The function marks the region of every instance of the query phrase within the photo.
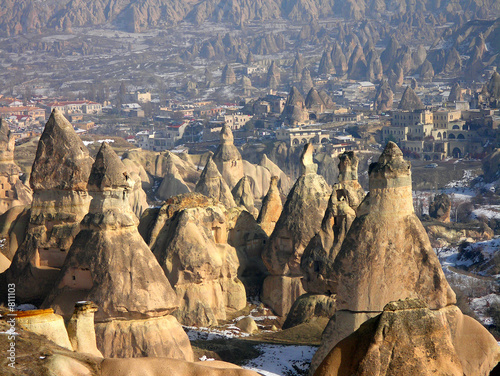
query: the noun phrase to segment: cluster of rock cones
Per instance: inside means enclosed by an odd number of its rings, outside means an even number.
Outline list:
[[[139,210],[137,197],[141,197],[140,168],[121,158],[104,142],[94,160],[69,123],[56,109],[51,115],[39,142],[30,181],[34,197],[30,207],[7,216],[19,230],[9,235],[11,264],[1,276],[1,284],[15,283],[18,303],[34,303],[45,310],[18,318],[20,326],[47,336],[66,349],[90,355],[85,362],[69,353],[56,353],[44,366],[54,374],[103,375],[130,375],[139,370],[145,375],[256,375],[252,372],[215,362],[208,366],[194,363],[190,342],[181,325],[211,326],[226,318],[227,312],[245,308],[248,292],[260,291],[262,300],[285,320],[285,328],[322,316],[330,319],[310,368],[311,375],[487,375],[499,360],[500,354],[496,340],[477,322],[461,313],[425,231],[413,209],[411,185],[411,167],[395,143],[389,143],[376,163],[369,167],[370,188],[367,196],[357,180],[358,159],[352,151],[340,155],[338,183],[331,188],[317,172],[312,144],[305,145],[301,158],[300,174],[282,206],[281,195],[289,184],[275,165],[266,158],[257,166],[244,161],[233,143],[231,129],[223,127],[220,148],[208,159],[196,184],[186,183],[170,154],[159,164],[165,175],[161,190],[169,198],[158,208]],[[263,198],[260,213],[255,208],[254,198]],[[67,333],[61,316],[67,320]]]

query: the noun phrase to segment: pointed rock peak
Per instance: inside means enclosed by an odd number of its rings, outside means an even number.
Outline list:
[[[359,160],[353,151],[349,151],[342,153],[339,157],[339,162],[338,166],[339,172],[339,181],[342,182],[347,181],[358,180],[358,168]]]
[[[269,72],[273,73],[273,74],[277,73],[279,68],[278,67],[274,60],[273,60],[269,68]]]
[[[425,107],[420,99],[411,87],[412,86],[407,86],[404,92],[400,102],[398,106],[398,109],[411,111],[421,109],[425,109]]]
[[[270,182],[269,191],[273,190],[278,190],[278,185],[279,177],[277,176],[271,176]]]
[[[217,178],[221,178],[222,177],[218,170],[218,169],[211,155],[208,159],[206,164],[200,176],[200,178],[198,184],[203,181],[209,179]]]
[[[108,143],[103,142],[99,150],[92,168],[89,179],[88,188],[91,191],[103,191],[107,189],[130,188],[133,183],[132,179],[129,178],[127,170],[124,164]]]
[[[235,203],[239,206],[244,206],[251,214],[255,210],[254,205],[254,198],[250,184],[249,180],[247,176],[243,176],[238,182],[234,188],[233,187],[232,193]]]
[[[500,75],[499,73],[495,71],[492,75],[490,80],[487,85],[487,88],[489,95],[496,99],[500,99]]]
[[[450,94],[448,100],[451,102],[458,101],[462,101],[463,99],[462,91],[461,87],[458,82],[455,82],[452,87],[450,91]]]
[[[226,124],[224,124],[221,130],[220,136],[220,140],[221,144],[226,145],[231,145],[234,143],[234,139],[231,128]]]
[[[303,175],[312,174],[316,174],[318,166],[314,163],[313,158],[314,147],[311,143],[307,143],[304,147],[302,153],[300,157],[300,174]]]
[[[8,124],[0,118],[0,162],[14,162],[14,157],[15,139],[13,135],[10,131]]]
[[[174,160],[170,151],[168,151],[164,154],[165,158],[165,169],[164,174],[177,174],[179,173],[176,165],[175,164]]]
[[[290,91],[287,102],[288,105],[294,105],[298,103],[299,102],[303,103],[305,101],[304,100],[299,90],[294,86],[293,86]]]
[[[60,189],[65,190],[86,190],[91,168],[93,161],[89,154],[88,150],[74,130],[73,127],[60,111],[54,109],[51,114],[39,141],[30,179],[30,184],[34,190]]]
[[[305,104],[307,108],[310,108],[314,106],[319,106],[324,104],[319,94],[315,88],[314,87],[309,90],[309,91],[306,97]]]
[[[386,146],[379,159],[379,163],[381,161],[385,162],[389,160],[397,158],[399,159],[403,159],[403,154],[399,147],[398,147],[396,143],[389,141]]]
[[[10,130],[8,124],[5,122],[0,118],[0,141],[3,142],[8,142],[8,141],[10,134]]]
[[[395,142],[389,141],[384,150],[379,158],[377,163],[372,163],[369,168],[370,184],[370,190],[372,187],[372,180],[385,180],[396,179],[401,176],[410,177],[409,183],[411,187],[411,165],[409,161],[404,160],[402,152]],[[408,181],[405,180],[405,185],[407,185]],[[391,187],[390,183],[387,187]],[[402,184],[398,184],[399,187]]]

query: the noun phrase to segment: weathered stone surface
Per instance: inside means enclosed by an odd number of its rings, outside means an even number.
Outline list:
[[[294,85],[290,90],[284,109],[281,115],[282,120],[292,125],[304,122],[307,118],[307,114],[305,110],[305,105],[303,97]],[[311,89],[309,87],[307,90]]]
[[[270,236],[273,231],[278,220],[281,214],[283,206],[280,193],[278,187],[278,176],[272,176],[271,178],[269,190],[262,203],[262,206],[258,216],[257,221],[268,236]]]
[[[179,322],[171,315],[146,319],[130,320],[120,320],[116,319],[103,322],[95,323],[95,329],[98,347],[106,358],[126,358],[161,357],[191,361],[193,361],[193,353],[189,339]]]
[[[235,203],[230,189],[225,180],[219,172],[216,165],[210,156],[196,186],[195,191],[211,198],[215,199],[223,204],[228,208],[234,207]]]
[[[255,321],[252,317],[248,316],[243,318],[236,323],[236,325],[241,331],[245,333],[252,334],[258,331],[258,329],[257,325]]]
[[[314,172],[317,167],[313,162],[311,145],[307,144],[304,149],[301,159],[301,175],[290,192],[279,219],[270,237],[269,242],[262,255],[264,263],[269,271],[274,277],[283,276],[288,276],[300,279],[302,273],[300,269],[300,261],[304,250],[310,240],[319,230],[327,205],[330,194],[330,188],[323,178]],[[281,292],[266,291],[266,286],[274,288],[275,282],[268,284],[264,283],[263,296],[264,302],[269,305],[280,315],[286,315],[293,302],[285,300],[294,299],[300,296],[292,292],[287,293]],[[285,299],[279,302],[276,298]]]
[[[271,275],[266,277],[263,284],[261,299],[264,303],[271,307],[274,312],[279,316],[283,317],[287,315],[291,308],[294,301],[306,292],[303,287],[301,281],[301,277],[281,275]]]
[[[93,161],[85,146],[75,132],[72,126],[59,111],[54,110],[47,123],[38,145],[30,179],[30,183],[34,192],[30,213],[30,218],[25,240],[16,253],[9,269],[5,272],[7,281],[16,284],[17,299],[22,302],[32,302],[40,304],[53,286],[58,276],[68,251],[80,228],[80,222],[88,211],[90,199],[86,189]]]
[[[226,85],[230,85],[236,82],[236,78],[235,73],[232,67],[228,64],[226,64],[222,71],[221,79],[221,83]]]
[[[243,283],[248,296],[258,296],[262,288],[262,284],[267,272],[262,260],[262,251],[268,241],[268,236],[256,221],[254,216],[247,211],[241,208],[233,208],[227,212],[228,228],[228,243],[237,249],[239,262],[238,277]]]
[[[89,179],[89,188],[92,199],[88,213],[82,221],[81,230],[74,240],[63,266],[57,282],[44,303],[46,307],[52,307],[69,318],[77,301],[93,301],[100,307],[96,315],[96,321],[102,321],[111,318],[135,319],[166,315],[170,313],[178,306],[175,294],[152,253],[137,231],[137,219],[131,210],[128,201],[128,194],[133,189],[132,182],[128,177],[126,168],[119,158],[109,145],[103,143],[96,157]]]
[[[184,325],[197,325],[201,326],[216,325],[219,319],[226,319],[226,308],[241,309],[246,305],[246,296],[244,287],[237,277],[239,262],[235,248],[227,244],[227,223],[224,211],[220,204],[211,206],[187,208],[175,212],[173,216],[167,220],[152,246],[152,250],[180,300],[180,307],[174,314]]]
[[[384,80],[378,89],[375,98],[374,103],[376,111],[385,112],[392,109],[394,95],[389,85],[387,80]]]
[[[340,154],[338,167],[339,173],[338,179],[339,183],[334,185],[319,232],[312,238],[305,250],[301,260],[301,269],[304,275],[302,282],[306,291],[321,294],[331,295],[335,288],[333,282],[330,277],[332,273],[333,264],[343,242],[356,216],[356,210],[366,195],[357,180],[358,176],[358,169],[359,158],[351,151]]]
[[[86,191],[87,183],[93,161],[89,154],[87,149],[81,140],[75,132],[73,127],[60,111],[55,109],[51,114],[40,139],[34,161],[30,178],[30,184],[34,192],[52,190],[79,191]]]
[[[26,206],[16,206],[10,209],[1,215],[0,216],[0,240],[2,243],[0,246],[0,251],[9,261],[9,265],[19,247],[24,241],[25,238],[30,216],[30,205]]]
[[[267,75],[267,86],[272,89],[276,89],[280,84],[280,72],[278,67],[274,60],[273,60],[268,70]]]
[[[382,313],[361,325],[359,329],[339,343],[328,355],[315,372],[314,376],[369,375],[375,374],[384,375],[488,375],[490,371],[497,363],[499,355],[498,347],[493,337],[477,322],[471,318],[463,315],[457,307],[450,306],[434,311],[429,310],[423,301],[416,299],[388,303]]]
[[[243,169],[242,158],[240,153],[234,144],[234,140],[232,132],[229,126],[225,125],[222,128],[220,136],[220,144],[213,156],[213,160],[222,176],[224,178],[230,189],[234,188],[236,185],[244,175]]]
[[[31,204],[32,198],[32,190],[24,184],[22,182],[19,178],[20,168],[14,163],[14,155],[15,139],[7,124],[0,119],[0,206],[0,214],[2,214],[12,207],[18,206],[22,206]]]
[[[420,109],[424,109],[425,107],[420,99],[416,94],[413,89],[409,86],[408,85],[404,92],[400,102],[398,106],[398,109],[411,111]]]
[[[486,182],[492,182],[499,178],[500,178],[500,148],[496,148],[493,152],[485,157],[482,162],[483,175]]]
[[[67,331],[73,350],[77,352],[90,354],[97,357],[102,357],[101,353],[97,348],[94,324],[94,314],[98,308],[93,302],[82,301],[84,302],[77,302],[73,314],[67,324]]]
[[[446,193],[435,195],[429,206],[429,216],[438,220],[442,222],[450,222],[451,201],[449,197]]]
[[[352,224],[332,267],[332,271],[329,275],[336,297],[337,311],[331,320],[330,336],[324,336],[320,349],[313,359],[311,369],[315,369],[326,354],[340,340],[357,329],[368,311],[373,315],[381,311],[387,302],[408,298],[420,298],[432,309],[438,309],[455,303],[455,295],[448,284],[436,255],[431,246],[424,228],[413,211],[410,163],[404,160],[402,153],[395,143],[389,142],[377,163],[373,163],[369,168],[370,184],[370,193],[358,209],[358,215]]]
[[[302,70],[301,77],[300,85],[301,89],[304,94],[309,92],[309,90],[313,87],[313,83],[309,69],[307,67]]]
[[[250,213],[256,217],[259,214],[254,205],[254,199],[252,191],[249,180],[247,176],[243,176],[233,189],[232,192],[233,196],[236,206],[241,207],[245,209]]]
[[[288,314],[285,322],[282,328],[287,329],[316,319],[319,317],[323,317],[329,319],[335,312],[335,298],[321,294],[314,294],[306,293],[295,300]]]
[[[325,107],[325,105],[322,100],[317,91],[313,86],[309,91],[307,95],[305,100],[305,104],[306,108],[319,113],[322,113]]]
[[[187,193],[191,191],[180,174],[169,152],[166,156],[166,165],[163,169],[164,176],[161,184],[156,193],[159,199],[166,200],[177,195]]]
[[[289,192],[292,186],[292,183],[288,175],[283,172],[275,163],[268,158],[264,153],[259,163],[260,166],[264,167],[269,170],[272,176],[278,176],[278,187],[281,193],[285,195]],[[267,186],[267,190],[264,190],[264,196],[269,188]]]
[[[15,320],[16,322],[16,326],[32,332],[38,334],[42,335],[64,348],[71,350],[73,349],[66,330],[63,317],[54,313],[53,309],[48,309],[44,310],[33,310],[16,312]]]
[[[134,359],[105,359],[102,363],[102,376],[113,376],[117,375],[132,376],[139,373],[145,376],[161,376],[165,375],[174,376],[259,376],[256,372],[240,368],[228,363],[209,361],[193,363],[174,359],[156,358],[138,358]]]
[[[452,87],[450,91],[450,96],[449,94],[448,101],[450,102],[463,101],[463,96],[462,89],[459,84],[458,82],[455,82]]]
[[[318,75],[328,75],[335,74],[336,72],[335,67],[332,61],[329,51],[325,50],[321,58],[318,68]]]

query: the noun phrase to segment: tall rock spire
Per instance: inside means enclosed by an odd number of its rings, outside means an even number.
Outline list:
[[[227,183],[230,189],[234,188],[243,176],[244,175],[242,158],[240,153],[234,144],[234,138],[230,127],[226,124],[221,128],[220,139],[220,143],[213,157],[213,159],[222,176]]]
[[[27,234],[15,255],[11,266],[6,272],[7,280],[15,284],[18,301],[40,303],[53,286],[75,236],[79,232],[80,222],[88,211],[90,200],[87,190],[87,186],[93,161],[87,149],[63,114],[57,110],[53,110],[39,141],[30,179],[30,183],[34,191]]]

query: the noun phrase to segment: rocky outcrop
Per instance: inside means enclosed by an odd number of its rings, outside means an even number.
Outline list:
[[[88,182],[89,192],[92,197],[88,213],[82,221],[81,230],[75,239],[63,267],[58,281],[43,304],[68,317],[72,314],[74,304],[78,301],[87,300],[95,302],[99,307],[95,321],[102,321],[111,318],[119,318],[132,319],[161,316],[171,313],[177,306],[176,296],[147,245],[137,231],[137,219],[130,209],[128,202],[128,196],[133,187],[124,165],[108,144],[103,143],[97,155]]]
[[[319,232],[312,238],[305,250],[301,260],[301,269],[304,275],[302,282],[305,290],[310,293],[321,294],[329,296],[333,293],[335,286],[330,277],[335,259],[356,216],[356,211],[364,198],[365,193],[358,181],[358,157],[351,151],[340,154],[338,167],[339,173],[338,179],[339,183],[334,185]]]
[[[195,325],[199,326],[216,325],[219,319],[226,319],[226,309],[240,309],[246,305],[246,298],[244,286],[237,277],[239,262],[235,248],[227,244],[227,221],[224,208],[217,201],[204,199],[195,194],[188,194],[176,197],[162,207],[154,225],[150,242],[152,250],[175,291],[180,302],[180,306],[175,315],[183,325]]]
[[[295,125],[303,122],[308,119],[307,113],[305,110],[305,105],[304,100],[302,96],[296,87],[292,87],[289,94],[283,111],[281,115],[281,119],[291,125]],[[311,89],[309,87],[307,90]]]
[[[318,75],[331,75],[336,73],[335,67],[332,61],[331,56],[329,52],[325,50],[321,58],[318,68]]]
[[[244,175],[243,169],[242,158],[240,153],[234,144],[234,138],[230,127],[225,124],[222,128],[220,136],[220,143],[213,157],[213,160],[222,176],[227,183],[230,189],[234,188],[236,185]]]
[[[0,118],[0,204],[0,214],[2,214],[14,206],[22,206],[31,204],[32,198],[32,190],[24,184],[19,178],[20,168],[14,163],[14,153],[15,141],[14,136],[11,132],[7,124]]]
[[[267,73],[267,86],[272,89],[276,89],[280,84],[280,74],[279,69],[275,62],[276,61],[273,61],[270,66]]]
[[[437,374],[448,375],[480,375],[487,376],[497,363],[500,355],[495,339],[483,326],[470,317],[463,315],[457,307],[452,305],[431,311],[422,300],[408,299],[388,303],[381,314],[363,323],[360,328],[336,345],[323,361],[314,374],[316,376],[326,376],[371,375],[433,375]]]
[[[405,90],[398,106],[398,109],[403,110],[410,111],[422,109],[425,109],[425,107],[420,99],[416,94],[414,90],[409,86],[407,86]]]
[[[489,102],[492,107],[496,108],[500,107],[499,105],[500,101],[500,73],[494,71],[489,81],[485,86],[486,90],[486,95]]]
[[[256,209],[254,205],[254,199],[253,195],[248,178],[245,176],[243,176],[233,189],[232,192],[235,203],[237,207],[243,208],[256,217],[258,215],[258,211]]]
[[[318,113],[322,113],[324,111],[325,105],[319,94],[315,88],[314,87],[309,90],[305,100],[305,105],[307,109],[314,111]]]
[[[490,183],[500,178],[500,149],[496,148],[493,152],[485,157],[482,162],[483,175],[486,182]]]
[[[269,190],[262,203],[262,206],[258,216],[257,221],[268,236],[271,235],[280,216],[282,211],[283,205],[281,200],[281,196],[278,187],[278,176],[272,176],[271,178]]]
[[[221,83],[225,85],[231,85],[236,82],[236,78],[235,73],[232,67],[228,64],[226,64],[222,71],[221,79]]]
[[[230,188],[220,173],[216,165],[210,156],[196,186],[195,191],[220,202],[228,208],[234,207],[235,203]]]
[[[30,178],[30,184],[33,190],[33,201],[31,206],[29,223],[25,238],[15,255],[9,269],[5,272],[8,283],[16,283],[16,298],[21,302],[33,302],[40,304],[51,289],[56,281],[69,249],[80,228],[80,222],[88,211],[90,200],[87,190],[87,184],[93,161],[87,149],[75,132],[72,126],[57,109],[51,115],[40,138]]]
[[[178,307],[177,297],[156,259],[147,245],[137,231],[137,219],[131,210],[128,201],[129,194],[133,189],[133,184],[124,165],[108,144],[103,143],[96,157],[88,182],[89,193],[92,197],[88,213],[82,221],[81,228],[72,245],[63,266],[58,280],[42,306],[53,308],[68,318],[72,313],[72,306],[79,301],[94,301],[99,307],[94,319],[101,325],[97,328],[99,349],[105,357],[128,356],[139,350],[132,348],[122,348],[132,341],[143,342],[142,355],[161,356],[171,355],[171,351],[167,349],[174,343],[164,340],[159,343],[155,333],[146,330],[145,323],[154,318],[159,318],[155,322],[169,322],[165,317]],[[165,349],[164,353],[160,350],[162,345]],[[190,348],[181,350],[189,352]],[[117,327],[116,320],[120,322]]]
[[[184,181],[171,157],[169,152],[166,157],[166,164],[162,169],[164,176],[162,182],[159,187],[156,193],[157,197],[163,200],[166,200],[171,197],[181,194],[190,192],[190,189]]]
[[[312,158],[313,148],[312,144],[305,144],[301,159],[301,175],[296,182],[288,196],[282,212],[270,237],[269,242],[262,255],[265,264],[271,276],[267,277],[264,283],[262,299],[268,305],[280,316],[285,316],[296,298],[304,292],[300,283],[302,273],[300,269],[300,261],[305,248],[313,236],[318,232],[330,195],[330,188],[321,176],[316,174],[317,167]]]
[[[381,112],[385,112],[392,109],[394,95],[387,80],[384,80],[378,89],[374,101],[374,106],[377,111]]]
[[[451,201],[449,197],[446,193],[442,193],[435,196],[429,206],[429,216],[436,219],[441,222],[450,222]]]
[[[307,67],[302,70],[301,77],[300,85],[302,93],[308,93],[311,88],[313,87],[313,83],[309,69]]]
[[[357,214],[334,262],[329,277],[336,297],[337,311],[328,324],[323,334],[321,346],[313,359],[311,369],[315,369],[336,343],[356,330],[362,322],[382,311],[384,306],[391,301],[408,298],[420,298],[432,309],[439,309],[455,303],[455,295],[448,284],[436,255],[432,248],[425,230],[414,212],[411,185],[411,167],[396,144],[389,142],[377,163],[373,163],[369,168],[370,192],[358,209]]]
[[[304,68],[304,61],[302,56],[299,52],[297,54],[292,65],[292,77],[293,81],[297,83],[301,81],[302,75],[302,71]]]
[[[458,82],[455,82],[452,87],[450,91],[450,94],[448,98],[448,101],[451,102],[463,101],[463,96],[462,89]]]
[[[99,308],[92,302],[82,301],[76,303],[73,314],[67,324],[67,331],[73,350],[77,352],[91,354],[97,357],[102,357],[102,353],[97,348],[94,324],[94,314]]]
[[[432,81],[433,77],[434,77],[435,73],[432,63],[427,60],[425,60],[423,64],[421,66],[419,70],[419,75],[421,80],[425,82],[428,81],[426,82]]]
[[[264,153],[259,163],[259,165],[265,168],[270,172],[271,176],[278,176],[278,187],[281,193],[287,195],[290,190],[292,185],[290,179],[287,174],[286,174],[272,161],[268,157]],[[264,192],[265,194],[268,192]]]

